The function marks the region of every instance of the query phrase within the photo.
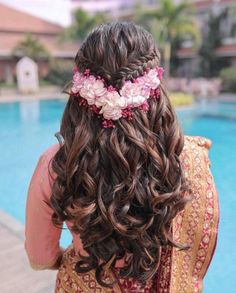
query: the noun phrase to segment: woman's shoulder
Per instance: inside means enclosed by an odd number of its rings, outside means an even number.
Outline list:
[[[60,147],[60,145],[58,144],[54,144],[44,150],[39,157],[37,164],[35,168],[34,175],[36,175],[32,177],[38,178],[42,178],[40,180],[41,184],[42,182],[46,182],[45,184],[49,189],[50,184],[52,183],[51,180],[54,179],[54,172],[53,172],[51,163],[54,156]]]
[[[184,139],[184,147],[182,152],[180,156],[183,166],[190,168],[198,166],[205,166],[210,165],[210,161],[208,156],[209,150],[210,149],[212,144],[211,140],[205,137],[197,136],[185,136]]]
[[[202,136],[193,136],[185,135],[184,138],[184,146],[192,145],[199,146],[205,148],[209,150],[211,148],[212,142],[209,138]]]
[[[59,149],[60,147],[59,143],[52,145],[44,150],[42,154],[41,153],[41,157],[42,157],[48,160],[51,160]]]
[[[209,150],[211,148],[212,142],[211,140],[205,137],[199,136],[184,136],[184,149],[193,148],[201,148]]]
[[[46,176],[45,174],[49,174],[53,175],[52,167],[51,163],[54,156],[59,149],[60,147],[59,143],[57,144],[52,145],[44,150],[41,154],[38,160],[37,167],[36,165],[36,170],[40,172]],[[49,171],[50,169],[50,173]]]

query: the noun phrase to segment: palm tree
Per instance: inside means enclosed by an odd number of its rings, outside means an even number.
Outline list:
[[[35,60],[39,59],[40,58],[49,58],[50,56],[49,52],[47,51],[41,43],[39,39],[35,37],[30,34],[27,34],[25,39],[18,43],[13,50],[12,54],[16,56],[27,56]]]
[[[236,15],[236,4],[235,4],[230,7],[229,8],[229,12],[228,10],[229,16],[229,18],[234,19],[234,21],[232,25],[230,33],[231,37],[235,38],[236,36],[236,21],[235,23]]]
[[[96,13],[95,15],[91,16],[88,14],[82,9],[77,9],[73,16],[74,17],[74,21],[71,27],[67,28],[63,33],[62,36],[62,40],[64,40],[69,39],[82,41],[91,30],[96,26],[107,21],[108,20],[105,14],[101,13]]]
[[[207,27],[208,25],[208,31],[205,37],[199,52],[201,59],[200,67],[201,71],[201,75],[205,77],[211,77],[218,76],[220,70],[228,65],[226,60],[217,56],[215,51],[222,43],[223,37],[221,31],[221,22],[227,17],[228,11],[227,9],[222,9],[216,14],[213,10],[209,12]]]
[[[169,77],[171,55],[172,55],[173,44],[178,40],[191,40],[193,44],[193,47],[198,47],[201,42],[201,38],[200,31],[196,22],[190,13],[191,8],[189,4],[185,2],[181,2],[180,4],[175,4],[173,0],[159,0],[158,3],[157,8],[153,10],[144,10],[140,5],[137,9],[137,16],[135,21],[139,23],[145,27],[153,34],[154,38],[163,54],[164,59],[166,76]]]

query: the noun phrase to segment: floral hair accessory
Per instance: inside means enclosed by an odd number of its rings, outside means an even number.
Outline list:
[[[80,105],[88,106],[92,111],[103,118],[102,127],[107,128],[115,127],[114,122],[122,117],[129,119],[132,119],[134,108],[138,108],[144,111],[148,111],[149,107],[148,100],[150,97],[154,98],[158,98],[160,93],[159,88],[160,82],[162,78],[164,70],[160,66],[149,70],[142,76],[137,78],[133,81],[126,81],[118,92],[113,86],[105,87],[104,80],[91,74],[89,69],[86,69],[84,73],[79,72],[77,68],[74,69],[73,84],[71,91],[71,96],[78,96],[80,99]]]

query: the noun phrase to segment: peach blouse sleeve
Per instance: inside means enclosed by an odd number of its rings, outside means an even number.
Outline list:
[[[45,202],[49,199],[51,195],[52,179],[49,173],[48,167],[50,159],[48,157],[46,152],[40,157],[32,177],[31,180],[28,191],[26,209],[25,245],[26,252],[31,265],[35,269],[41,269],[52,268],[57,262],[61,254],[61,250],[59,244],[61,233],[61,229],[54,226],[51,221],[51,218],[53,211]]]

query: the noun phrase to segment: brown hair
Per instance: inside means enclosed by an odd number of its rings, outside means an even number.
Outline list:
[[[95,269],[97,281],[104,286],[111,287],[102,280],[102,271],[106,263],[113,259],[110,267],[114,267],[115,261],[125,256],[130,255],[124,267],[120,269],[120,276],[130,276],[144,283],[156,273],[160,259],[160,247],[169,245],[185,248],[179,244],[175,243],[171,235],[171,223],[176,214],[185,207],[186,199],[182,196],[187,190],[186,180],[183,174],[179,158],[183,148],[183,136],[174,111],[162,83],[160,87],[160,96],[158,100],[150,99],[148,113],[135,109],[132,121],[122,118],[116,121],[114,129],[103,129],[97,116],[89,109],[79,105],[78,97],[70,96],[63,115],[60,131],[63,141],[52,162],[53,171],[58,175],[53,186],[51,205],[54,210],[53,222],[69,220],[73,223],[73,230],[80,235],[83,245],[89,256],[81,258],[76,267],[77,272],[83,273]],[[75,62],[80,71],[84,72],[88,67],[92,74],[103,77],[107,85],[112,85],[119,90],[125,80],[130,80],[143,75],[147,68],[153,68],[159,65],[160,61],[159,53],[155,46],[152,36],[144,29],[132,23],[119,22],[100,25],[91,32],[83,43],[75,58]],[[101,259],[103,264],[98,264]]]

